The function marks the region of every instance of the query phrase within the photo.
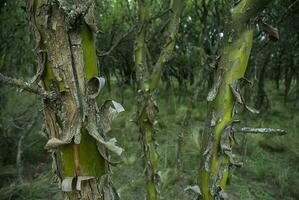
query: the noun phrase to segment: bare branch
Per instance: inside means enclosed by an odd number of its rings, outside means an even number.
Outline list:
[[[256,128],[248,127],[244,127],[240,129],[235,130],[237,131],[235,132],[249,133],[260,134],[264,134],[281,135],[285,135],[286,133],[286,131],[282,129],[266,128]]]
[[[45,98],[54,99],[55,99],[55,94],[51,92],[46,91],[43,89],[37,86],[34,86],[29,83],[22,80],[9,77],[6,76],[1,73],[0,74],[0,82],[2,82],[5,84],[25,90],[31,93],[33,93],[41,96]]]
[[[135,28],[135,25],[131,30],[126,33],[119,38],[118,39],[110,48],[108,51],[104,52],[97,52],[97,56],[102,57],[110,55],[111,53],[123,40],[124,39],[131,33],[132,33]]]
[[[33,120],[27,127],[24,134],[22,134],[18,141],[17,146],[16,164],[17,171],[17,175],[20,183],[23,183],[23,168],[22,159],[22,155],[24,151],[23,147],[22,149],[23,141],[24,140],[29,136],[32,131],[37,120],[38,114],[36,113]]]

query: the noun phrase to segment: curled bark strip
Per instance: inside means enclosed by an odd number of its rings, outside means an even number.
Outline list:
[[[211,102],[212,101],[214,100],[218,93],[218,91],[221,85],[223,78],[223,72],[222,72],[218,75],[217,79],[214,84],[212,88],[209,92],[207,97],[207,101]]]
[[[49,139],[44,148],[47,149],[55,149],[62,146],[66,144],[69,144],[59,139],[55,138],[50,138],[52,139]]]
[[[248,106],[245,104],[245,108],[252,113],[257,114],[261,113],[260,112],[260,111],[254,108],[252,108]]]
[[[81,191],[81,183],[84,181],[88,181],[96,178],[93,176],[77,176],[75,177],[65,177],[62,182],[61,187],[62,187],[62,191],[66,192],[70,192],[75,190],[80,191]]]
[[[262,21],[259,25],[259,27],[262,29],[260,30],[268,34],[269,35],[269,39],[273,41],[275,41],[279,40],[279,34],[278,29],[271,26],[263,22]]]
[[[99,113],[100,119],[98,123],[99,123],[100,127],[103,131],[103,133],[106,133],[110,131],[111,129],[111,125],[112,121],[117,114],[121,112],[125,111],[122,105],[117,102],[113,100],[106,100],[102,105],[100,108]]]
[[[238,103],[243,104],[243,102],[242,98],[240,94],[236,88],[236,86],[230,85],[231,90],[234,95],[235,98]]]
[[[105,84],[105,78],[101,77],[93,77],[88,81],[87,86],[87,92],[90,98],[95,98],[97,97],[104,86]]]
[[[108,141],[105,141],[103,137],[102,137],[97,129],[98,129],[94,123],[91,122],[90,121],[86,127],[88,131],[89,134],[101,144],[103,145],[109,150],[117,154],[117,155],[121,155],[124,150],[120,147],[116,146],[116,140],[117,139],[113,138]]]
[[[62,181],[61,188],[63,192],[69,192],[73,191],[72,184],[74,177],[65,177]]]
[[[221,136],[220,146],[223,153],[229,157],[230,164],[237,167],[241,167],[243,164],[243,163],[236,161],[236,157],[234,153],[233,155],[232,148],[232,143],[234,140],[233,134],[233,130],[231,126],[228,126],[223,132]]]
[[[105,161],[112,166],[115,166],[119,164],[120,162],[115,161],[111,161],[107,153],[107,151],[105,147],[99,143],[97,143],[97,148],[99,152]]]
[[[189,185],[183,190],[186,191],[191,191],[199,195],[201,195],[201,193],[200,189],[198,185],[194,185],[194,186]]]

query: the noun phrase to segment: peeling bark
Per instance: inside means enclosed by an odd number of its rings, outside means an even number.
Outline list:
[[[149,51],[146,43],[148,34],[148,28],[150,21],[150,10],[151,0],[139,0],[139,18],[140,22],[138,31],[135,42],[135,51],[134,55],[137,81],[138,81],[137,106],[137,117],[136,121],[139,128],[141,142],[144,154],[144,162],[148,199],[153,200],[160,200],[160,178],[158,174],[158,162],[159,156],[157,152],[155,138],[157,121],[156,117],[159,110],[155,98],[156,93],[161,77],[162,72],[166,62],[171,58],[175,43],[175,38],[178,31],[180,16],[182,9],[182,4],[181,0],[175,0],[171,1],[170,8],[172,12],[171,16],[164,29],[165,42],[164,46],[156,63],[152,67],[148,57]]]
[[[93,11],[94,7],[94,1],[48,0],[28,0],[27,7],[29,14],[35,33],[39,58],[39,66],[38,73],[40,77],[39,84],[45,91],[56,94],[55,100],[43,99],[44,115],[47,133],[49,140],[46,146],[53,153],[53,168],[60,181],[61,188],[65,195],[65,199],[107,200],[119,198],[112,186],[108,175],[110,160],[108,150],[114,151],[119,150],[115,143],[116,139],[107,142],[105,134],[108,130],[104,130],[103,124],[109,126],[110,120],[102,122],[102,120],[107,119],[111,112],[100,112],[103,110],[107,110],[106,107],[98,107],[95,99],[103,86],[103,81],[98,77],[98,71],[96,57],[95,39],[94,34],[96,28]]]
[[[208,96],[208,118],[206,132],[202,141],[201,159],[199,173],[199,184],[201,192],[199,199],[209,200],[216,199],[228,199],[227,195],[224,191],[228,178],[230,166],[241,166],[241,163],[236,161],[235,156],[232,152],[232,147],[235,141],[234,134],[232,126],[234,121],[233,119],[237,104],[243,104],[249,111],[258,112],[247,106],[244,99],[241,95],[239,89],[239,80],[243,78],[245,73],[252,45],[253,35],[253,28],[249,21],[253,17],[265,7],[269,1],[246,0],[242,0],[231,10],[230,17],[227,22],[225,29],[225,42],[215,79],[217,80]]]

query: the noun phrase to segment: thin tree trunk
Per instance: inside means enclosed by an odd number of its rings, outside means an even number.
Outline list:
[[[160,81],[164,65],[171,57],[175,42],[175,37],[177,33],[182,7],[181,0],[175,0],[171,1],[171,17],[165,29],[166,43],[155,65],[153,66],[149,66],[151,65],[147,58],[147,38],[150,15],[150,10],[151,0],[139,0],[139,13],[140,27],[137,34],[135,44],[135,65],[138,83],[137,106],[137,123],[140,133],[140,139],[144,154],[144,161],[146,177],[146,184],[148,196],[148,199],[153,200],[160,200],[160,182],[158,172],[158,161],[159,157],[157,152],[155,139],[157,119],[156,118],[158,111],[158,107],[155,98],[155,93]]]
[[[182,120],[180,130],[178,137],[177,144],[177,148],[176,165],[176,169],[180,172],[184,171],[183,155],[183,147],[185,143],[185,139],[188,127],[190,123],[192,113],[193,105],[189,105],[187,110]]]
[[[221,58],[212,89],[209,93],[207,98],[208,102],[208,118],[206,132],[202,141],[201,159],[199,173],[199,184],[201,192],[201,196],[204,200],[221,199],[225,197],[224,189],[227,183],[229,168],[232,165],[240,165],[234,159],[232,152],[232,124],[236,103],[244,103],[242,98],[239,93],[239,89],[238,80],[243,78],[246,68],[251,49],[253,37],[253,27],[249,24],[250,19],[263,9],[269,1],[249,0],[242,0],[237,6],[232,9],[230,18],[225,28],[225,43]]]
[[[37,116],[38,115],[34,116],[32,123],[31,123],[26,127],[24,128],[24,132],[20,137],[18,141],[17,148],[16,163],[17,173],[18,179],[20,183],[23,183],[23,170],[22,155],[24,151],[23,147],[23,143],[24,139],[26,139],[30,134],[33,128],[36,121]]]
[[[269,104],[268,100],[265,105],[263,105],[265,102],[265,97],[267,99],[267,95],[264,88],[265,87],[266,69],[271,56],[270,53],[266,56],[266,57],[259,74],[256,96],[255,106],[258,110],[259,109],[262,107],[268,108]]]

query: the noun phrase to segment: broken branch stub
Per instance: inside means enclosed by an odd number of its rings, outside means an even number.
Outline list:
[[[285,135],[286,133],[286,131],[282,129],[266,128],[256,128],[248,127],[244,127],[240,129],[237,129],[236,132],[250,133],[261,134],[280,135]]]

